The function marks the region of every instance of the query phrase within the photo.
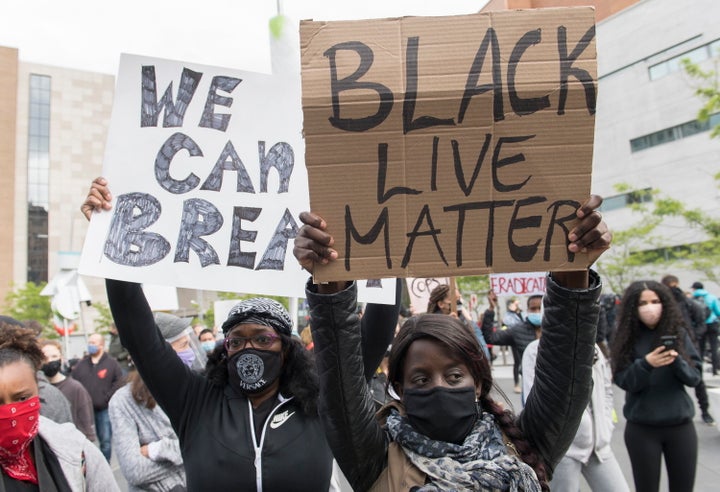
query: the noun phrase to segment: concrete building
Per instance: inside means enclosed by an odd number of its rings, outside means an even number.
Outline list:
[[[6,233],[0,237],[0,305],[13,285],[22,285],[29,281],[46,282],[58,272],[61,262],[67,266],[82,249],[88,223],[78,210],[92,179],[102,174],[102,165],[114,94],[115,77],[111,75],[29,63],[21,60],[17,48],[0,47],[0,190],[0,225]],[[184,315],[208,309],[215,298],[214,294],[178,288],[178,302]],[[92,277],[83,277],[95,301],[106,301],[104,280]],[[92,308],[82,307],[87,311],[83,317],[90,330],[95,316]]]
[[[0,48],[0,122],[0,178],[2,183],[0,223],[7,234],[1,238],[0,299],[4,299],[12,284],[47,281],[58,269],[58,252],[76,252],[81,250],[87,226],[79,211],[79,206],[92,178],[100,174],[114,91],[114,76],[20,62],[18,49]],[[93,279],[89,281],[95,294],[102,292],[102,282]]]
[[[720,121],[720,115],[714,115],[708,124],[699,124],[695,119],[702,102],[694,95],[695,83],[680,69],[679,60],[687,56],[708,69],[717,63],[720,46],[720,3],[713,0],[693,0],[692,4],[670,0],[491,0],[482,10],[580,5],[596,5],[599,92],[596,123],[596,140],[593,173],[593,191],[606,197],[603,212],[614,229],[621,230],[637,220],[627,205],[634,201],[650,199],[653,189],[711,213],[718,214],[718,188],[713,176],[720,171],[720,139],[710,140],[708,128]],[[16,48],[0,48],[0,223],[6,232],[0,239],[0,300],[4,298],[12,284],[48,280],[58,269],[58,252],[80,252],[87,225],[77,209],[91,179],[100,174],[113,97],[114,76],[22,62]],[[690,245],[704,239],[698,232],[669,221],[661,228],[663,244],[649,243],[645,247],[653,249]],[[86,279],[95,298],[105,298],[101,280]],[[676,272],[686,287],[694,280],[707,280],[699,273]],[[619,194],[615,187],[622,182],[630,185],[627,191]],[[720,294],[720,286],[711,285],[710,289]]]
[[[491,0],[482,10],[594,5],[596,9],[596,33],[598,60],[598,95],[593,170],[593,192],[604,196],[603,214],[614,230],[622,230],[638,222],[638,215],[631,212],[629,204],[653,199],[653,191],[682,201],[691,208],[698,208],[715,216],[719,215],[718,184],[712,177],[720,171],[720,139],[709,139],[709,129],[720,122],[720,114],[713,115],[708,123],[699,123],[696,118],[702,102],[694,93],[699,84],[690,78],[682,68],[680,60],[687,57],[706,69],[717,68],[720,51],[720,3],[710,0],[683,2],[672,0]],[[657,241],[650,238],[638,247],[671,255],[674,248],[690,247],[706,238],[699,231],[687,227],[680,221],[667,220],[659,228]],[[673,271],[680,279],[686,289],[695,280],[706,280],[701,272]],[[646,275],[656,277],[665,273],[648,269]],[[710,289],[720,294],[720,286],[710,284]],[[626,183],[626,189],[620,194],[616,187]]]

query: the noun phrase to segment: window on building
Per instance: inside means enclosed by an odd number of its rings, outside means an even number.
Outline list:
[[[703,132],[708,131],[720,122],[720,113],[715,113],[707,120],[703,122],[695,120],[668,128],[630,140],[631,152],[636,152],[672,141],[682,139]]]
[[[50,76],[31,74],[29,82],[29,104],[27,182],[28,218],[27,265],[27,280],[37,283],[48,280],[48,220],[49,198],[49,157],[51,80]]]
[[[599,210],[606,212],[612,210],[620,209],[632,204],[646,203],[653,200],[652,188],[646,188],[644,189],[636,190],[608,197],[605,197]]]
[[[671,73],[681,70],[682,68],[681,60],[687,58],[693,63],[699,63],[714,56],[718,56],[720,47],[720,40],[714,40],[714,41],[672,57],[656,64],[651,65],[648,70],[650,80],[657,80]]]

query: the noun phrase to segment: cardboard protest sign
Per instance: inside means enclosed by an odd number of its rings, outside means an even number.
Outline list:
[[[309,209],[306,171],[304,166],[299,86],[286,83],[282,77],[123,54],[121,60],[103,170],[113,194],[113,210],[93,215],[79,268],[85,275],[188,288],[303,297],[307,275],[292,255],[292,241],[300,228],[299,213]],[[394,281],[386,281],[374,290],[387,290],[386,303],[394,302]]]
[[[546,288],[546,272],[526,272],[524,273],[494,274],[490,274],[490,288],[497,296],[538,295],[544,295]]]
[[[312,210],[326,219],[341,260],[314,272],[317,281],[394,276],[427,277],[541,270],[566,270],[584,268],[589,262],[587,255],[567,252],[566,235],[575,223],[575,210],[590,193],[596,90],[596,67],[594,13],[592,7],[494,12],[461,16],[301,23],[302,94],[306,151]]]

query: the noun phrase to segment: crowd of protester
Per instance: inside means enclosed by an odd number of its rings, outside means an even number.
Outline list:
[[[665,461],[670,491],[693,490],[698,446],[694,423],[695,407],[685,388],[694,386],[703,422],[714,426],[702,377],[702,358],[707,355],[714,375],[717,369],[717,336],[720,302],[697,281],[686,294],[675,276],[632,282],[621,296],[603,294],[600,277],[590,269],[574,272],[550,272],[544,296],[529,296],[524,312],[518,298],[506,299],[504,316],[495,293],[488,293],[488,308],[475,318],[464,306],[461,292],[442,284],[431,293],[426,314],[412,315],[401,303],[402,281],[393,306],[370,304],[359,310],[354,281],[305,285],[310,311],[309,324],[299,337],[284,306],[270,299],[256,298],[239,302],[219,325],[223,336],[168,313],[152,313],[139,284],[108,279],[106,285],[114,322],[109,334],[90,333],[85,354],[71,370],[57,341],[45,339],[13,318],[0,316],[0,440],[1,490],[118,490],[108,463],[113,452],[130,490],[172,491],[197,490],[339,490],[337,471],[341,470],[354,490],[546,490],[576,492],[583,476],[593,491],[646,491],[658,491],[661,462]],[[307,270],[337,259],[324,219],[306,211],[293,249],[298,262]],[[569,249],[603,252],[612,237],[597,211],[600,197],[591,197],[578,211],[579,226],[568,233]],[[515,414],[494,383],[492,373],[493,350],[502,345],[514,348],[514,381],[522,395],[522,408]],[[633,477],[624,477],[610,444],[614,426],[613,385],[624,389],[625,440]],[[106,180],[95,180],[82,208],[86,216],[112,205]]]

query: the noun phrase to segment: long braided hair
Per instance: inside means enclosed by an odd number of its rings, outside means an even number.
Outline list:
[[[518,425],[517,420],[510,410],[504,410],[502,406],[490,397],[490,392],[494,387],[489,362],[483,353],[475,335],[466,325],[456,318],[442,314],[423,314],[407,319],[393,342],[389,359],[388,374],[388,385],[402,385],[404,364],[407,352],[411,344],[418,339],[432,339],[448,347],[453,354],[463,361],[468,368],[476,384],[480,389],[479,402],[483,410],[487,411],[493,415],[501,429],[511,441],[520,458],[534,470],[543,491],[549,490],[547,470],[545,464],[531,444],[524,436]]]

